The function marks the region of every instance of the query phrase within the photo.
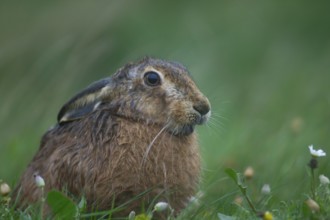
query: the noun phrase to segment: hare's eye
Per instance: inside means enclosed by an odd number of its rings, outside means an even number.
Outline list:
[[[145,73],[144,78],[145,83],[149,86],[155,86],[160,85],[161,81],[161,79],[158,73],[151,71]]]

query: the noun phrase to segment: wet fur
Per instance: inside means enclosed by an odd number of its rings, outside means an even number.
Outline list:
[[[132,210],[140,211],[141,204],[148,205],[157,197],[163,201],[168,201],[177,212],[184,208],[190,197],[194,195],[200,176],[200,161],[198,145],[196,135],[193,131],[194,125],[200,123],[189,109],[189,103],[202,103],[209,106],[208,100],[201,94],[189,76],[185,68],[179,64],[150,59],[136,64],[130,64],[119,70],[111,79],[107,79],[110,92],[100,102],[92,112],[69,121],[60,121],[67,112],[85,105],[85,100],[78,100],[86,94],[76,96],[75,102],[68,102],[60,111],[58,124],[43,136],[39,150],[23,174],[14,194],[19,196],[19,204],[23,207],[27,204],[39,201],[41,191],[35,186],[33,175],[39,173],[46,181],[45,192],[54,188],[60,190],[66,190],[78,198],[83,195],[87,198],[88,210],[103,210],[110,209],[115,200],[115,206],[123,203],[146,191],[151,191],[134,203],[124,212],[125,216]],[[167,78],[161,88],[149,88],[144,86],[140,79],[135,80],[132,69],[137,68],[146,69],[150,66],[160,72]],[[171,93],[170,86],[178,90]],[[94,90],[91,99],[93,103]],[[96,94],[101,97],[101,93]]]
[[[66,190],[78,197],[82,195],[86,196],[89,209],[95,208],[103,210],[109,209],[115,196],[118,205],[149,189],[154,189],[143,199],[148,203],[161,194],[167,198],[172,206],[179,210],[185,206],[188,198],[194,194],[199,178],[200,169],[198,148],[195,135],[184,137],[176,137],[166,132],[161,134],[150,149],[144,162],[143,158],[148,146],[162,127],[149,125],[149,126],[122,118],[113,116],[104,109],[80,121],[76,121],[63,126],[57,126],[45,134],[42,140],[41,148],[24,174],[20,186],[21,190],[21,198],[28,203],[39,201],[41,191],[37,189],[32,177],[36,172],[46,180],[46,191],[55,188],[61,190]],[[82,127],[80,130],[75,129],[76,126]],[[62,146],[57,148],[51,146]],[[93,133],[89,134],[92,129]]]

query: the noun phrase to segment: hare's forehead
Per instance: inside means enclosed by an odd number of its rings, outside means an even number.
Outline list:
[[[191,78],[185,74],[177,78],[177,76],[171,77],[165,77],[165,79],[162,86],[163,88],[169,96],[181,96],[183,97],[188,95],[194,93],[194,91],[198,90],[195,84]]]
[[[187,72],[177,71],[173,71],[171,72],[166,72],[163,76],[162,88],[165,90],[168,95],[168,96],[180,98],[186,97],[188,95],[196,92],[198,89],[195,83]]]

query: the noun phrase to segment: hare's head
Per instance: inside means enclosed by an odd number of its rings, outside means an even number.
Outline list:
[[[149,58],[146,58],[136,63],[129,64],[120,69],[111,77],[95,82],[72,98],[69,102],[64,105],[58,115],[58,119],[59,123],[63,123],[77,120],[100,109],[110,110],[113,115],[142,123],[159,125],[175,135],[190,135],[194,130],[195,125],[202,124],[207,121],[210,115],[210,104],[208,100],[199,90],[185,67],[178,63]]]

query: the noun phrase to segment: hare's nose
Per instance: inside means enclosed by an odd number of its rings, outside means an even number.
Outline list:
[[[205,115],[210,111],[210,107],[208,103],[200,102],[202,103],[195,104],[193,107],[196,111],[200,113],[202,117],[203,116]]]

